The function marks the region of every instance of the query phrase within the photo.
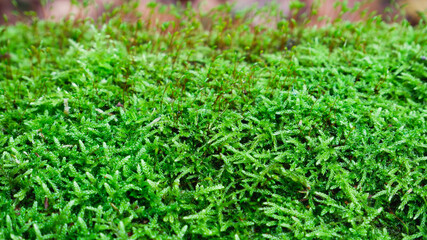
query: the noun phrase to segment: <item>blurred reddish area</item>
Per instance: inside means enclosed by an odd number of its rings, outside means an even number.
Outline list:
[[[427,0],[397,0],[397,2],[390,0],[348,0],[346,6],[342,4],[345,1],[339,1],[337,5],[336,0],[300,0],[303,4],[297,15],[290,8],[291,0],[278,0],[276,1],[283,16],[301,19],[310,19],[309,25],[324,25],[329,22],[339,18],[344,20],[355,21],[362,20],[371,15],[369,13],[380,14],[391,19],[400,13],[400,9],[404,8],[406,12],[406,17],[410,22],[414,24],[418,22],[422,13],[425,13],[427,9]],[[115,7],[119,6],[125,2],[129,2],[129,0],[92,0],[90,4],[84,8],[73,5],[70,0],[48,0],[46,5],[42,7],[41,0],[0,0],[0,23],[7,23],[12,24],[20,20],[29,19],[30,12],[43,19],[57,20],[72,16],[76,18],[84,18],[88,17],[95,18],[101,16],[104,12],[109,11]],[[260,7],[272,2],[274,0],[157,0],[158,3],[169,5],[174,4],[185,6],[188,4],[201,10],[206,12],[221,4],[228,2],[233,4],[233,12],[237,12],[240,10],[256,5]],[[147,9],[147,5],[151,0],[139,0],[139,6],[137,9],[143,17],[155,18],[159,21],[167,21],[175,19],[171,14],[157,12],[154,14],[150,14],[151,9]],[[359,6],[358,11],[352,11],[342,14],[342,8]]]

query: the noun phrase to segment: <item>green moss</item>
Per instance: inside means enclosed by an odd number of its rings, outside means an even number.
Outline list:
[[[282,21],[276,28],[255,27],[245,20],[235,24],[226,14],[213,13],[202,17],[221,23],[212,28],[198,23],[197,18],[187,14],[171,34],[164,27],[149,28],[142,22],[124,23],[116,16],[103,25],[86,21],[50,23],[39,21],[33,25],[0,26],[0,183],[0,238],[81,239],[115,238],[152,239],[200,238],[343,239],[413,239],[426,237],[427,204],[426,167],[427,29],[424,23],[414,28],[406,23],[386,24],[375,18],[363,23],[343,23],[319,29],[310,29],[303,25],[290,28]]]

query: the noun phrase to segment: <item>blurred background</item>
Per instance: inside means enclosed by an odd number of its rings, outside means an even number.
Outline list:
[[[356,0],[338,1],[342,3],[346,2],[348,6],[340,6],[340,4],[336,4],[336,0],[299,0],[303,4],[295,5],[294,0],[276,0],[281,17],[291,17],[299,19],[310,19],[309,25],[323,25],[339,17],[344,20],[355,21],[362,20],[370,15],[370,13],[383,15],[383,18],[389,20],[406,18],[413,24],[417,24],[427,11],[427,0]],[[0,0],[0,24],[13,24],[19,21],[24,21],[35,17],[57,21],[61,19],[70,17],[79,18],[96,18],[102,16],[102,14],[131,0]],[[228,3],[232,4],[232,12],[237,12],[255,5],[262,7],[272,2],[274,0],[157,0],[158,4],[185,6],[189,6],[200,9],[201,11],[208,12],[220,4]],[[160,21],[166,21],[174,19],[172,15],[165,12],[150,14],[150,9],[146,7],[150,0],[138,0],[139,4],[137,10],[143,18],[156,18]],[[343,16],[341,13],[342,8],[359,6],[359,10],[347,12]],[[291,6],[299,6],[299,11],[296,13],[291,10]]]

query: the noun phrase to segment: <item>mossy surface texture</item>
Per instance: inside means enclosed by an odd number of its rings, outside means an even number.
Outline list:
[[[231,18],[219,13],[211,16],[216,25],[203,24],[187,11],[179,24],[164,24],[154,28],[143,22],[126,23],[114,18],[103,24],[87,21],[39,22],[0,27],[0,239],[181,239],[293,239],[424,239],[427,235],[427,123],[427,29],[424,23],[412,28],[408,23],[386,24],[375,17],[364,23],[342,23],[318,29],[279,22],[275,27],[233,22]]]

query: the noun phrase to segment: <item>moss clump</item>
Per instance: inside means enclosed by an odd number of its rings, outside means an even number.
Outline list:
[[[130,238],[134,239],[217,238],[391,239],[413,239],[426,237],[427,203],[426,151],[427,33],[424,23],[412,28],[407,22],[388,25],[376,18],[360,23],[342,23],[320,29],[313,29],[281,22],[272,28],[251,25],[247,20],[231,18],[219,11],[203,17],[218,23],[210,27],[201,24],[196,14],[185,12],[179,24],[166,24],[153,28],[143,22],[126,23],[113,16],[106,24],[95,24],[90,21],[36,22],[31,25],[0,26],[0,183],[0,238],[5,239],[67,239]]]

